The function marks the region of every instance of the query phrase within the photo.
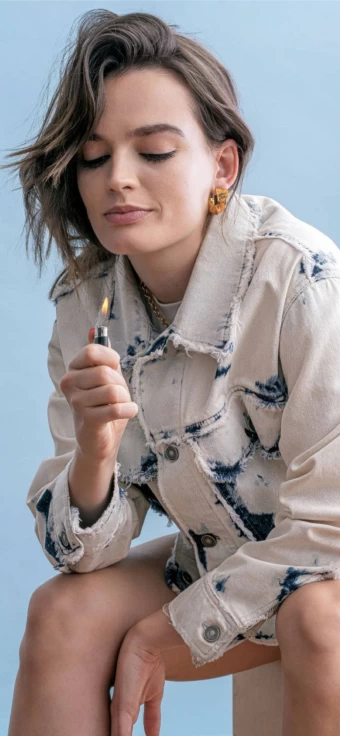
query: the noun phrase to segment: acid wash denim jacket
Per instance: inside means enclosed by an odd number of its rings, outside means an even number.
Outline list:
[[[27,503],[35,518],[35,531],[46,556],[56,570],[66,573],[84,573],[109,566],[126,557],[133,539],[139,536],[149,507],[165,516],[179,529],[164,572],[166,584],[178,595],[162,608],[189,648],[196,668],[217,659],[245,639],[259,644],[278,645],[274,621],[281,602],[304,584],[340,578],[340,251],[329,237],[296,217],[276,201],[266,196],[237,194],[230,201],[224,223],[221,215],[211,216],[182,302],[171,325],[158,333],[150,319],[128,256],[113,254],[112,261],[95,265],[87,280],[79,283],[79,298],[73,286],[60,277],[52,296],[57,312],[48,349],[48,371],[55,388],[48,402],[48,418],[56,455],[42,461],[29,488]],[[59,384],[71,361],[88,342],[88,328],[106,323],[112,347],[120,354],[122,372],[139,412],[126,424],[111,485],[112,497],[102,515],[91,527],[81,528],[78,509],[70,503],[68,475],[76,444],[72,412]],[[102,318],[101,308],[106,295],[110,301],[106,319]]]

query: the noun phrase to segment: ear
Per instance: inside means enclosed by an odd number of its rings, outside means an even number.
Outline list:
[[[239,168],[239,156],[236,142],[232,139],[226,139],[216,152],[216,173],[214,183],[214,187],[220,187],[230,189],[235,180],[236,180]]]

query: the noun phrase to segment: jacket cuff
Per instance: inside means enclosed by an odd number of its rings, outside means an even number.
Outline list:
[[[68,564],[75,564],[85,555],[92,556],[107,545],[114,535],[121,521],[121,516],[119,512],[120,500],[120,490],[118,481],[120,464],[116,461],[114,468],[114,476],[111,484],[112,494],[108,505],[99,518],[91,527],[80,528],[80,518],[79,509],[70,503],[69,474],[72,458],[57,478],[53,492],[53,517],[55,536],[59,542],[61,550],[64,554]]]
[[[263,617],[252,628],[247,630],[247,636],[240,633],[245,627],[235,621],[235,616],[226,610],[221,608],[220,600],[217,600],[209,585],[208,574],[193,583],[162,609],[168,615],[173,625],[190,649],[193,664],[196,668],[220,658],[225,652],[239,644],[260,628],[263,621]]]

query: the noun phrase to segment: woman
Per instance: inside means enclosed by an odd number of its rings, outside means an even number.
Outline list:
[[[197,42],[186,38],[155,16],[139,12],[120,16],[104,9],[87,12],[36,141],[18,152],[28,222],[35,238],[35,258],[43,263],[43,230],[48,227],[66,267],[48,294],[57,306],[47,365],[55,387],[47,408],[56,455],[40,463],[26,500],[36,519],[36,534],[49,561],[62,573],[36,589],[30,602],[12,708],[9,736],[53,734],[130,736],[142,703],[146,736],[158,736],[164,680],[195,680],[223,676],[281,659],[284,677],[283,736],[310,735],[336,734],[338,720],[339,562],[339,457],[340,257],[336,245],[324,234],[295,217],[272,198],[237,194],[255,141],[239,112],[234,86],[227,70]],[[179,531],[131,549],[150,506],[176,523]],[[93,324],[108,326],[109,346],[93,343]]]

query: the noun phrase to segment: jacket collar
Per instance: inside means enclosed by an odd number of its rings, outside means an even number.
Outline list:
[[[105,296],[112,296],[106,321],[99,310],[96,324],[107,324],[111,344],[120,352],[122,368],[131,368],[140,355],[162,355],[169,339],[176,348],[181,345],[187,350],[211,354],[219,362],[233,351],[238,324],[238,314],[241,301],[252,277],[255,252],[255,237],[259,214],[247,204],[247,194],[244,198],[236,193],[230,202],[223,223],[222,214],[212,216],[195,262],[187,288],[173,322],[159,336],[151,323],[132,267],[126,254],[116,256],[113,267],[103,275],[100,308]]]

